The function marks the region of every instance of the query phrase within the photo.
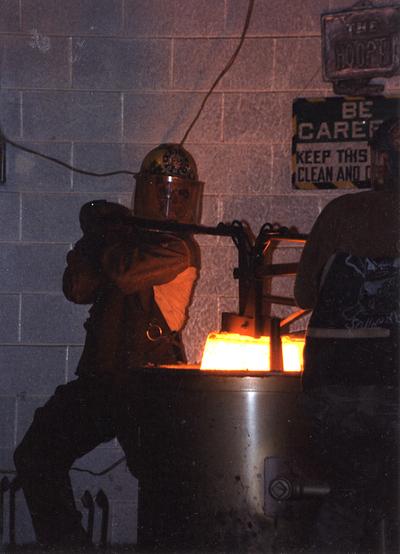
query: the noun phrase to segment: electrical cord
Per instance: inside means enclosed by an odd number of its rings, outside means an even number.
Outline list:
[[[72,470],[85,473],[89,473],[90,475],[97,476],[101,476],[106,474],[112,470],[126,460],[126,456],[123,456],[123,457],[119,459],[115,462],[103,470],[99,472],[95,472],[91,470],[87,469],[79,468],[74,466],[70,469]]]
[[[80,472],[87,473],[94,476],[102,476],[106,474],[112,470],[126,460],[126,456],[123,456],[123,457],[119,459],[115,462],[109,466],[99,472],[97,472],[87,469],[80,468],[73,466],[71,470]],[[6,469],[1,469],[0,467],[0,474],[17,474],[16,470]]]
[[[68,163],[51,156],[44,154],[33,149],[22,145],[8,138],[0,128],[0,142],[4,144],[7,143],[20,150],[37,156],[41,158],[55,163],[76,173],[101,178],[124,174],[134,176],[138,173],[128,170],[120,170],[109,172],[97,172],[85,170],[74,166]],[[243,45],[250,23],[255,0],[249,0],[248,8],[244,25],[239,42],[234,52],[228,62],[213,83],[203,100],[198,111],[189,126],[180,142],[181,147],[183,145],[192,129],[199,118],[209,97],[217,85],[233,64],[237,57]],[[300,94],[304,91],[313,80],[319,72],[319,67],[315,72],[300,92]]]
[[[241,34],[240,40],[234,52],[228,62],[220,73],[217,77],[209,90],[203,100],[198,111],[190,124],[181,141],[179,146],[182,146],[186,140],[190,132],[199,118],[208,99],[211,94],[219,82],[222,78],[228,71],[233,64],[239,53],[241,49],[247,33],[249,26],[254,5],[254,0],[249,0],[249,3],[246,17],[242,33]]]
[[[38,156],[42,158],[53,162],[77,173],[97,177],[108,177],[121,174],[136,175],[136,173],[128,170],[121,170],[103,173],[99,172],[94,172],[85,170],[78,168],[56,158],[39,152],[35,150],[22,145],[13,141],[4,135],[4,133],[1,133],[1,141],[9,144],[18,149]]]
[[[199,109],[185,133],[180,143],[182,147],[192,129],[199,118],[209,97],[217,85],[233,64],[237,57],[243,45],[249,26],[254,6],[254,0],[249,0],[248,8],[244,25],[239,42],[234,52],[228,62],[213,83],[203,100]],[[121,170],[103,173],[99,172],[92,172],[78,168],[49,155],[44,154],[15,142],[10,139],[0,130],[0,141],[11,145],[16,148],[53,162],[77,173],[97,177],[108,177],[122,174],[126,174],[135,176],[137,173],[127,170]],[[76,467],[72,467],[71,470],[87,473],[96,476],[101,476],[112,470],[126,460],[125,456],[115,462],[110,466],[99,472],[95,472],[91,470]],[[303,88],[301,92],[303,92],[313,80],[319,72],[319,67],[315,72]],[[16,470],[0,469],[0,474],[16,474]],[[233,222],[238,224],[241,222]]]
[[[200,116],[209,97],[221,79],[228,71],[233,64],[242,47],[249,25],[254,5],[254,0],[249,0],[249,3],[244,27],[241,35],[239,43],[230,59],[226,65],[215,80],[211,87],[204,98],[199,109],[184,135],[180,143],[181,147],[183,145],[189,134]],[[33,149],[24,146],[11,140],[1,132],[0,140],[11,145],[16,148],[28,153],[32,154],[62,166],[77,173],[97,177],[108,177],[122,174],[135,175],[137,173],[127,170],[121,170],[110,172],[94,172],[81,169],[71,165],[56,158],[39,152]]]

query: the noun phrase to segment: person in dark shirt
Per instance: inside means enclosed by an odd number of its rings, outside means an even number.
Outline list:
[[[383,122],[371,141],[371,165],[373,190],[340,196],[327,205],[315,222],[303,251],[295,284],[295,297],[300,307],[313,309],[308,326],[304,354],[303,390],[306,409],[310,413],[315,454],[332,491],[321,505],[311,539],[311,550],[323,554],[331,552],[365,552],[385,523],[387,544],[397,553],[398,543],[398,448],[399,428],[398,405],[400,297],[399,182],[400,131],[399,118]]]
[[[77,370],[77,379],[59,387],[45,405],[37,410],[32,423],[14,455],[18,478],[27,502],[38,542],[44,546],[67,546],[79,549],[91,543],[81,523],[81,515],[75,506],[69,471],[76,459],[86,454],[101,443],[117,437],[127,456],[128,467],[134,474],[136,454],[123,420],[128,413],[123,401],[124,384],[133,370],[147,365],[174,364],[186,361],[181,335],[200,267],[199,248],[191,235],[162,232],[132,226],[131,210],[121,205],[100,200],[86,203],[79,212],[83,236],[68,254],[62,289],[67,299],[77,304],[92,304],[85,324],[86,340]],[[203,183],[198,181],[195,163],[190,154],[179,145],[164,144],[151,151],[145,158],[136,180],[134,214],[139,217],[190,223],[199,223]]]

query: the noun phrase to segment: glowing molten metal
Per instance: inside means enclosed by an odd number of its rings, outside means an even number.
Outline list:
[[[200,369],[205,370],[227,370],[270,371],[270,337],[264,336],[257,339],[250,336],[246,336],[232,333],[210,333],[207,338]],[[283,364],[285,372],[298,372],[302,371],[303,365],[303,357],[304,339],[300,338],[294,338],[287,336],[282,336],[281,340],[282,342]]]

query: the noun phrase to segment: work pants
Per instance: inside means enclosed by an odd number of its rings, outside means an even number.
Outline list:
[[[81,515],[75,506],[69,471],[75,460],[86,454],[102,443],[110,440],[119,435],[118,431],[121,400],[118,396],[118,389],[111,378],[82,377],[59,387],[44,406],[36,410],[32,424],[15,452],[14,458],[18,477],[28,505],[37,539],[43,545],[63,545],[80,547],[88,544],[89,540],[81,523]],[[124,448],[123,437],[121,443]]]
[[[311,551],[321,554],[333,553],[398,552],[399,527],[398,516],[399,489],[398,485],[399,463],[399,400],[397,387],[363,386],[350,387],[338,386],[327,386],[311,390],[304,397],[306,409],[311,417],[311,433],[315,455],[331,488],[331,492],[324,500],[319,511],[311,538]],[[383,524],[386,528],[382,536]]]

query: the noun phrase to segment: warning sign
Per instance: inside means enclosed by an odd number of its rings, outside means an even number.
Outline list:
[[[300,98],[295,100],[293,104],[292,175],[292,186],[297,189],[366,188],[370,187],[370,154],[368,142],[383,121],[400,114],[400,97],[377,97],[358,97]]]

